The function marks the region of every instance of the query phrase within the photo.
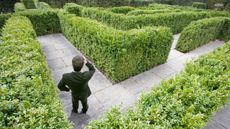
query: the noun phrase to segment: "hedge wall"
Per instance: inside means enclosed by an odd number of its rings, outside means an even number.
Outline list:
[[[87,129],[119,128],[121,129],[125,128],[136,129],[162,129],[160,128],[169,129],[180,129],[184,128],[189,129],[194,128],[198,129],[202,128],[211,117],[214,112],[215,112],[223,105],[227,102],[230,95],[230,84],[229,80],[230,68],[229,62],[230,52],[230,42],[224,45],[224,47],[220,48],[213,52],[207,55],[200,57],[198,60],[188,63],[184,71],[175,77],[169,80],[162,82],[159,86],[155,88],[148,94],[143,96],[139,101],[135,107],[129,110],[124,114],[118,111],[117,107],[106,114],[106,116],[92,122],[88,125]]]
[[[26,9],[25,5],[21,2],[16,2],[18,3],[15,3],[14,7],[14,11],[17,12],[21,11],[25,11]]]
[[[35,4],[35,0],[21,0],[21,1],[25,6],[27,9],[35,9],[36,8]]]
[[[1,72],[0,81],[0,124],[0,128],[13,128],[17,129],[28,128],[46,128],[67,129],[72,128],[66,117],[63,111],[62,106],[60,103],[59,97],[57,94],[57,89],[52,80],[43,54],[40,45],[36,39],[36,35],[31,23],[26,17],[18,16],[16,17],[11,17],[6,23],[3,29],[0,46],[0,74]]]
[[[136,10],[128,12],[127,16],[128,15],[139,15],[148,14],[152,14],[167,13],[176,12],[180,12],[183,10],[177,9],[173,10],[167,9],[161,9],[159,10]]]
[[[30,9],[28,10],[19,12],[15,15],[22,15],[28,17],[32,23],[35,30],[38,36],[52,33],[57,33],[61,31],[60,26],[59,19],[57,15],[57,10],[46,10],[34,9]]]
[[[205,3],[199,2],[195,2],[191,5],[196,8],[206,9],[207,8],[207,4]]]
[[[120,6],[122,7],[118,7],[108,8],[107,11],[112,11],[110,12],[117,13],[126,14],[131,11],[134,10],[135,10],[135,8],[130,6]]]
[[[88,8],[71,3],[65,5],[64,9],[71,13],[79,14],[80,16],[87,17],[98,20],[99,21],[107,24],[117,29],[127,30],[135,28],[141,28],[147,26],[165,26],[171,28],[174,34],[180,32],[184,29],[183,28],[190,24],[193,20],[194,21],[205,18],[217,16],[229,16],[230,14],[230,13],[226,12],[212,11],[205,11],[195,12],[193,11],[168,13],[168,14],[165,13],[161,14],[149,15],[129,16],[125,16],[127,15],[113,13],[105,10],[101,10],[94,8]]]
[[[78,48],[85,54],[93,60],[97,67],[103,71],[112,81],[117,82],[123,80],[153,67],[166,61],[168,56],[172,41],[172,35],[169,29],[164,27],[152,28],[147,28],[136,30],[125,31],[117,30],[111,27],[109,27],[96,21],[85,18],[75,16],[75,15],[68,14],[63,10],[59,15],[62,31],[67,38]]]
[[[193,22],[183,30],[177,44],[176,49],[182,52],[187,52],[192,50],[202,45],[209,43],[209,42],[219,38],[221,37],[222,38],[228,40],[230,37],[228,34],[230,33],[230,29],[229,28],[230,24],[229,23],[230,19],[229,18],[219,17],[215,17],[217,18],[212,18],[204,19]],[[225,23],[228,21],[228,24]],[[226,29],[223,31],[221,30]]]

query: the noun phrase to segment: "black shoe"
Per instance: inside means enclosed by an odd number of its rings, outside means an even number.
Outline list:
[[[82,111],[78,114],[85,114],[87,113]]]
[[[78,111],[72,109],[73,114],[74,113],[78,113]]]

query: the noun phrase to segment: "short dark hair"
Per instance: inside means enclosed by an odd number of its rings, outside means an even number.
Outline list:
[[[80,71],[82,68],[84,64],[84,58],[82,56],[76,55],[78,56],[73,57],[72,62],[72,64],[74,71]]]

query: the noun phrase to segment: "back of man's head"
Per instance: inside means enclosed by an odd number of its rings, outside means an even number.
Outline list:
[[[80,71],[82,68],[84,64],[84,58],[81,56],[78,55],[76,56],[72,59],[72,64],[74,71]]]

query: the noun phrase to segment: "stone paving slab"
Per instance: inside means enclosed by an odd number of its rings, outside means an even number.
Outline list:
[[[71,95],[67,92],[60,92],[59,95],[61,99],[64,109],[69,119],[73,124],[75,129],[81,129],[85,127],[88,122],[101,116],[105,112],[114,106],[120,105],[122,111],[124,111],[129,107],[135,104],[141,95],[142,93],[150,91],[150,89],[159,84],[163,79],[167,79],[173,76],[179,72],[184,68],[184,64],[188,61],[197,57],[205,53],[207,53],[224,44],[222,41],[215,41],[201,47],[190,52],[185,54],[180,52],[175,49],[176,44],[180,35],[174,35],[174,39],[170,53],[168,59],[166,63],[155,67],[145,72],[141,73],[122,82],[116,84],[112,84],[101,72],[97,70],[92,78],[89,82],[89,85],[92,91],[92,95],[88,98],[89,104],[89,109],[86,115],[80,114],[76,114],[71,112],[72,108]],[[80,51],[75,48],[62,34],[53,34],[49,35],[38,37],[38,39],[46,56],[47,62],[51,70],[54,79],[57,84],[61,78],[63,73],[67,73],[73,71],[71,63],[72,58],[77,55],[82,55]],[[214,127],[219,128],[223,127],[216,123],[210,124],[210,128]],[[83,71],[88,70],[84,65]],[[221,122],[224,124],[228,123],[228,121]]]

